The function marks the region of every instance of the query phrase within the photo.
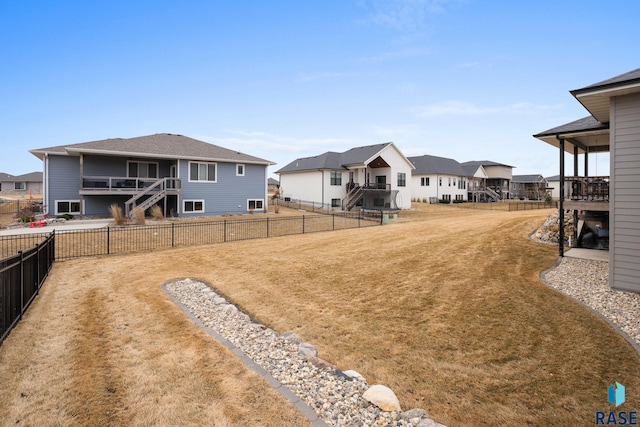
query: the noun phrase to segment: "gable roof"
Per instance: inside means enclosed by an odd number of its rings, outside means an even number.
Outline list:
[[[12,181],[14,177],[13,175],[2,172],[0,172],[0,182],[11,181]]]
[[[468,176],[466,171],[462,167],[459,162],[453,159],[427,155],[411,157],[407,158],[414,164],[415,168],[412,172],[412,175],[431,174],[439,174],[459,176]]]
[[[212,161],[225,161],[272,165],[276,163],[211,144],[181,135],[164,133],[132,138],[116,138],[30,150],[38,158],[43,159],[45,154],[75,156],[81,154],[93,154],[113,156],[128,156],[175,159],[182,159]]]
[[[275,173],[282,173],[315,170],[333,170],[348,169],[349,166],[358,165],[365,165],[377,158],[380,152],[389,146],[394,146],[392,142],[385,143],[366,146],[356,147],[341,153],[331,151],[315,156],[295,159]],[[408,164],[412,163],[407,159]]]
[[[484,167],[489,166],[503,166],[511,168],[515,168],[512,166],[496,162],[486,160],[482,160],[480,161],[470,161],[462,163],[460,164],[464,167],[473,166],[477,167],[482,166]]]

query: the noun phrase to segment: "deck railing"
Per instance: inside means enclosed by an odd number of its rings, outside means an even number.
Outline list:
[[[178,178],[141,178],[123,177],[101,176],[82,176],[82,190],[89,191],[141,191],[153,185],[159,181],[166,180],[166,188],[177,190],[181,188],[181,180]]]
[[[574,176],[566,177],[564,181],[568,183],[568,194],[565,194],[565,199],[579,201],[609,201],[609,176],[592,176],[588,177]]]

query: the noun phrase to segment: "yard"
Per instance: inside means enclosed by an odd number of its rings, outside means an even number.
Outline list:
[[[295,409],[186,318],[160,289],[162,282],[187,276],[207,281],[258,321],[280,332],[293,331],[319,348],[319,356],[344,370],[356,369],[371,383],[385,384],[396,392],[404,409],[426,408],[433,419],[449,426],[464,425],[593,425],[595,411],[608,411],[607,386],[617,381],[627,388],[626,410],[640,409],[640,357],[630,345],[597,316],[570,299],[544,286],[538,275],[556,262],[557,248],[535,243],[526,238],[552,210],[511,212],[474,210],[418,203],[415,210],[402,213],[400,224],[114,256],[87,258],[57,263],[26,317],[0,348],[0,425],[200,425],[295,426],[309,424]]]

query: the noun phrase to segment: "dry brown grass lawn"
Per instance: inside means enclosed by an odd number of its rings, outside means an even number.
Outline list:
[[[601,319],[572,300],[546,287],[538,278],[541,271],[555,264],[557,248],[531,242],[527,237],[551,211],[502,212],[418,204],[416,210],[402,213],[400,223],[387,226],[246,241],[121,256],[82,259],[58,263],[27,317],[0,349],[0,419],[3,423],[50,424],[207,424],[217,417],[231,425],[295,425],[299,422],[289,405],[275,397],[264,399],[266,385],[242,368],[234,358],[189,322],[159,290],[163,281],[187,276],[205,280],[258,320],[280,332],[293,331],[318,347],[321,357],[343,369],[356,369],[372,383],[383,383],[395,390],[404,408],[425,407],[434,419],[447,425],[552,425],[556,426],[593,425],[595,410],[609,410],[605,389],[616,380],[627,387],[627,410],[640,407],[640,379],[640,356]]]

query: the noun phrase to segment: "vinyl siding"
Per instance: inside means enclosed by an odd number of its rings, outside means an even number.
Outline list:
[[[611,103],[611,157],[610,232],[610,254],[609,277],[610,285],[615,288],[640,292],[640,258],[637,254],[640,250],[640,166],[638,162],[640,158],[640,93],[614,98]]]
[[[79,200],[80,179],[79,166],[79,157],[49,155],[48,158],[49,165],[47,173],[48,185],[49,192],[45,201],[47,212],[51,215],[55,215],[56,211],[55,200]]]
[[[311,171],[288,173],[280,173],[281,191],[281,197],[301,200],[319,202],[322,198],[322,179],[323,173],[330,176],[330,171],[321,171],[316,170]]]
[[[179,160],[178,174],[182,181],[182,200],[203,200],[205,213],[183,213],[183,202],[179,207],[180,216],[200,216],[247,213],[247,199],[262,200],[266,209],[268,204],[266,190],[266,165],[245,164],[245,176],[236,176],[236,163],[217,162],[216,169],[216,182],[189,182],[189,160]]]

